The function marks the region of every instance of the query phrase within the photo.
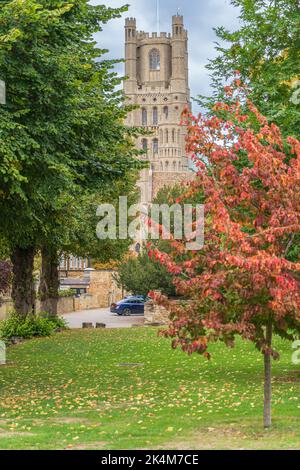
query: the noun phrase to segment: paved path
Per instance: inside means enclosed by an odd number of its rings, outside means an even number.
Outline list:
[[[93,310],[86,310],[74,312],[62,315],[67,322],[70,328],[75,329],[82,328],[82,322],[91,322],[95,324],[97,322],[101,323],[105,323],[107,328],[129,328],[137,324],[143,324],[144,317],[140,315],[138,316],[131,316],[125,317],[112,313],[106,308],[101,308]]]

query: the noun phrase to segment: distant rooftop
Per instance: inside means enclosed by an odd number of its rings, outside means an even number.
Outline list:
[[[74,278],[70,277],[68,278],[64,278],[60,279],[60,285],[63,286],[69,286],[71,287],[80,286],[84,287],[89,286],[90,282],[89,279],[78,278]]]

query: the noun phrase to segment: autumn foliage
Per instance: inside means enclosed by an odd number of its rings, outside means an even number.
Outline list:
[[[215,104],[215,116],[192,116],[187,110],[184,117],[188,127],[187,150],[192,155],[198,170],[197,176],[182,199],[203,191],[205,198],[205,246],[200,252],[185,252],[184,241],[172,241],[173,251],[170,256],[152,249],[149,254],[165,264],[174,275],[174,282],[179,293],[190,302],[179,305],[168,304],[167,299],[160,297],[159,301],[166,304],[171,311],[171,323],[164,335],[173,338],[173,348],[180,346],[187,354],[195,352],[209,356],[208,347],[210,342],[220,340],[233,347],[236,334],[252,342],[267,356],[279,357],[271,345],[272,331],[289,339],[300,330],[300,306],[299,259],[292,259],[290,252],[299,238],[300,228],[300,141],[291,137],[284,142],[279,128],[267,121],[247,98],[245,89],[237,78],[233,87],[226,87],[228,102]],[[265,334],[269,327],[269,335]]]

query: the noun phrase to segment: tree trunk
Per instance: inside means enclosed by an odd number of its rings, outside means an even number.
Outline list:
[[[271,415],[271,401],[272,396],[271,373],[271,369],[272,365],[271,364],[272,358],[270,352],[266,351],[264,354],[264,428],[270,428],[272,424]],[[268,349],[272,347],[272,321],[270,320],[266,328],[266,341]]]
[[[59,295],[59,258],[56,250],[51,247],[43,246],[41,251],[42,255],[42,269],[40,285],[39,291],[40,295],[41,303],[41,311],[46,312],[52,317],[57,316]]]
[[[12,298],[14,303],[14,307],[17,314],[25,318],[29,314],[34,314],[35,306],[35,292],[33,279],[34,259],[35,251],[34,247],[24,248],[18,247],[14,247],[12,251],[11,258],[13,266]]]

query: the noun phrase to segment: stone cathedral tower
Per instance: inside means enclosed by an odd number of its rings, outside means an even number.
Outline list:
[[[181,181],[191,179],[192,173],[188,167],[188,159],[185,149],[185,139],[186,131],[184,127],[180,126],[181,113],[186,106],[190,107],[190,96],[188,70],[188,36],[183,23],[183,16],[175,15],[172,20],[172,34],[162,33],[152,33],[138,32],[136,28],[136,19],[132,18],[126,19],[125,28],[125,45],[126,73],[127,79],[124,86],[125,94],[130,104],[139,105],[139,108],[130,113],[127,121],[128,125],[145,127],[152,132],[150,136],[142,137],[137,140],[137,146],[147,152],[143,157],[150,162],[149,169],[142,170],[139,185],[141,192],[141,203],[151,203],[160,188],[174,184]]]

